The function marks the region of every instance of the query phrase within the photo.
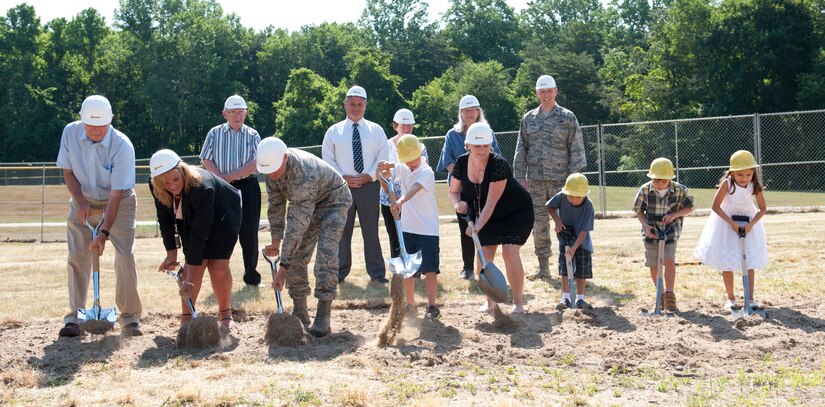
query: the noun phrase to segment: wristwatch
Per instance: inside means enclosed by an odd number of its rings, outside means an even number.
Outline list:
[[[109,238],[110,234],[110,232],[109,231],[105,229],[101,229],[100,232],[100,233],[104,235],[108,238]]]

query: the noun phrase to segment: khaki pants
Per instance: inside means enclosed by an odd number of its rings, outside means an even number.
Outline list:
[[[109,231],[110,235],[106,250],[115,250],[115,271],[116,289],[115,302],[117,306],[121,325],[140,321],[142,306],[137,290],[137,275],[134,255],[135,243],[136,196],[132,190],[122,198],[116,220]],[[92,253],[87,249],[92,237],[92,231],[77,216],[78,207],[75,201],[71,200],[67,223],[68,259],[68,277],[69,311],[64,318],[64,323],[78,323],[77,308],[86,308],[87,298],[92,272]],[[107,201],[86,198],[94,209],[104,209]]]

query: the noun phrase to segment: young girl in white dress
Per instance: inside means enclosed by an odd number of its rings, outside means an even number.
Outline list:
[[[751,296],[745,301],[750,301],[750,308],[757,309],[761,307],[753,298],[754,286],[754,269],[763,269],[768,261],[765,229],[761,219],[766,212],[766,205],[763,193],[763,187],[760,182],[756,170],[759,166],[750,152],[741,149],[730,157],[730,168],[720,180],[719,187],[714,199],[711,212],[694,252],[694,257],[702,261],[708,266],[722,271],[723,279],[728,299],[723,307],[729,309],[736,306],[734,291],[734,279],[733,270],[742,271],[741,251],[738,234],[739,224],[733,221],[732,216],[743,215],[749,217],[749,222],[745,225],[747,270]],[[758,208],[754,204],[754,197]]]

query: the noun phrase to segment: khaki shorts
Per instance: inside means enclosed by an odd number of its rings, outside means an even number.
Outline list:
[[[645,265],[648,267],[653,267],[657,266],[658,262],[658,241],[649,242],[645,241],[644,243],[645,247]],[[664,260],[675,260],[676,246],[677,246],[675,241],[665,244],[665,249]]]

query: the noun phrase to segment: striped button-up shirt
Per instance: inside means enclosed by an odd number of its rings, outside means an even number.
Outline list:
[[[239,131],[235,131],[226,123],[213,127],[207,134],[200,156],[201,160],[209,160],[213,162],[222,174],[236,171],[251,161],[257,159],[257,146],[261,140],[260,136],[256,130],[244,124]]]
[[[672,180],[663,197],[660,197],[652,185],[651,180],[640,187],[633,204],[633,211],[636,213],[644,212],[646,216],[648,224],[654,228],[654,234],[656,230],[665,230],[667,226],[662,222],[662,218],[666,215],[677,211],[684,208],[694,208],[694,200],[693,196],[689,194],[687,187]],[[683,218],[680,217],[673,221],[666,235],[667,242],[678,240],[682,228]],[[645,240],[650,241],[654,240],[645,236]],[[644,232],[642,229],[642,234],[644,237]]]
[[[82,192],[85,197],[97,200],[106,200],[111,190],[131,190],[135,185],[135,153],[132,143],[125,135],[110,125],[107,133],[100,142],[94,142],[87,137],[84,124],[79,120],[66,125],[62,133],[60,147],[56,163],[58,167],[72,171],[80,184]]]

